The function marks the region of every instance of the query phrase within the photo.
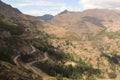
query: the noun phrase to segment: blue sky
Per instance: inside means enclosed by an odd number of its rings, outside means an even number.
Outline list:
[[[26,14],[28,14],[36,16],[47,14],[50,14],[55,15],[66,9],[72,11],[81,11],[82,9],[82,5],[81,5],[79,0],[2,0],[6,3],[12,5],[12,6],[17,8],[21,11]]]
[[[120,0],[1,0],[8,4],[12,5],[12,6],[17,8],[21,11],[26,14],[37,16],[43,15],[46,14],[50,14],[55,15],[66,9],[70,11],[82,11],[88,9],[100,8],[101,10],[101,8],[114,9],[120,9]]]

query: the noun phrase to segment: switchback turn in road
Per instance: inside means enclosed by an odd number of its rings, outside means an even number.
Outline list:
[[[20,67],[20,64],[23,64],[23,67],[27,69],[32,71],[34,73],[42,77],[43,79],[44,80],[48,80],[49,76],[45,73],[36,67],[31,64],[33,64],[37,62],[42,62],[47,60],[48,58],[47,53],[44,53],[44,57],[45,58],[41,59],[24,64],[26,63],[22,63],[18,61],[18,60],[20,56],[21,55],[17,55],[13,60],[17,67]],[[36,50],[35,47],[31,45],[32,51],[29,53],[33,54]]]

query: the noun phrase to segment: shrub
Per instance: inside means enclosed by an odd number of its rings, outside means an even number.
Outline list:
[[[110,73],[108,73],[109,78],[111,79],[115,79],[117,77],[116,73],[112,72]]]

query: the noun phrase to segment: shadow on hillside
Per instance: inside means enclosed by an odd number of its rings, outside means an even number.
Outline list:
[[[112,56],[105,54],[101,55],[105,57],[106,57],[110,63],[112,63],[116,64],[120,66],[120,56],[118,55],[110,55]]]

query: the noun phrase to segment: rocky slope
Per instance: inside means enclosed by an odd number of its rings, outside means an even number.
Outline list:
[[[66,10],[57,15],[50,21],[52,24],[59,25],[64,27],[72,33],[77,35],[81,37],[82,36],[92,37],[96,35],[106,28],[108,32],[113,31],[111,32],[119,31],[120,29],[119,24],[120,26],[119,22],[120,18],[120,12],[119,10],[115,10],[99,9],[94,9],[92,10],[88,10],[81,12],[74,12],[66,11]]]
[[[39,25],[40,23],[41,25],[42,21],[31,16],[25,15],[21,13],[18,9],[14,8],[9,5],[6,4],[1,1],[0,2],[0,35],[0,56],[0,79],[5,80],[42,80],[41,76],[36,74],[29,69],[23,68],[25,67],[20,67],[16,66],[14,66],[18,64],[14,63],[13,59],[18,55],[30,53],[31,49],[32,42],[31,44],[30,41],[35,38],[37,33],[39,34],[38,30],[37,32],[36,30],[37,26],[41,27],[43,26]],[[41,55],[39,56],[41,59],[42,53],[43,52],[37,51],[36,51],[32,59],[34,60],[34,57],[35,59],[37,53],[41,53]],[[3,77],[6,76],[8,77]],[[7,72],[7,76],[6,74]]]

